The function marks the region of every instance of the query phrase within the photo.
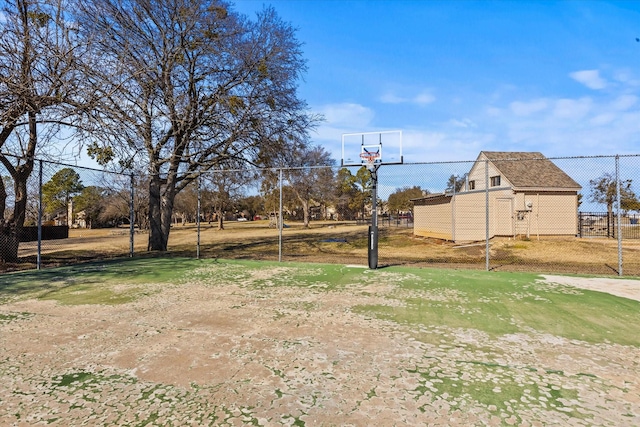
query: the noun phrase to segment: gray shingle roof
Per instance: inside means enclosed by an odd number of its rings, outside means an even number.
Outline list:
[[[480,155],[484,154],[491,162],[515,188],[556,188],[581,189],[580,185],[540,152],[506,152],[482,151]]]

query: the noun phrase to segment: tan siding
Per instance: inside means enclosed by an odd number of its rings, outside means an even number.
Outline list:
[[[486,222],[485,215],[485,192],[475,192],[473,193],[461,193],[456,196],[455,207],[455,242],[464,242],[485,240],[485,226]]]
[[[480,154],[478,161],[474,164],[469,173],[468,177],[468,181],[475,181],[475,190],[482,190],[486,189],[485,183],[486,179],[485,164],[486,156]],[[491,163],[489,163],[488,168],[488,173],[489,179],[494,176],[501,175],[501,182],[500,187],[506,187],[511,186],[509,182],[503,174]]]
[[[430,237],[451,240],[451,232],[452,228],[451,219],[451,208],[450,199],[440,200],[440,202],[434,202],[428,205],[420,205],[414,207],[414,234],[423,237]]]
[[[538,193],[536,194],[526,194],[525,197],[533,202],[533,208],[531,222],[531,234],[536,235],[576,235],[578,226],[577,221],[577,194],[547,193]]]

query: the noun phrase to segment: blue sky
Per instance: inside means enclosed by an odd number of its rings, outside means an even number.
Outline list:
[[[339,160],[342,133],[398,129],[403,131],[404,162],[474,160],[481,150],[506,151],[539,151],[548,157],[625,154],[640,154],[640,42],[640,2],[566,1],[442,1],[236,0],[235,9],[250,16],[267,5],[272,5],[281,17],[296,27],[309,68],[300,84],[299,93],[313,111],[324,115],[326,120],[312,135],[313,143],[323,146]]]

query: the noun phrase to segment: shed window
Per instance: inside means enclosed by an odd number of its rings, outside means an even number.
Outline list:
[[[494,176],[490,178],[491,184],[492,187],[499,186],[500,186],[501,179],[500,181],[500,175],[496,176]]]
[[[475,188],[475,180],[470,180],[469,183],[469,190],[474,190]]]

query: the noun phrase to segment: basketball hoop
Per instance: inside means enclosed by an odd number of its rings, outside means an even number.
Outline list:
[[[375,166],[374,166],[376,161],[380,158],[380,153],[378,152],[372,152],[364,151],[360,153],[360,157],[364,164],[366,164],[366,165],[369,170],[374,170]]]

